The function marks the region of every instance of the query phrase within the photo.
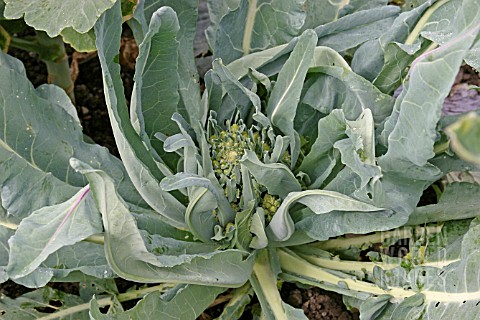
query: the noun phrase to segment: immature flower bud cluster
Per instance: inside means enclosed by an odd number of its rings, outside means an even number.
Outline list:
[[[258,134],[249,136],[243,125],[233,124],[228,126],[228,129],[224,131],[220,131],[216,134],[209,137],[209,141],[211,146],[212,160],[213,166],[215,173],[221,182],[230,179],[237,181],[240,177],[239,162],[246,150],[255,150],[256,144],[255,138],[258,138]]]
[[[240,120],[239,123],[227,124],[226,130],[222,130],[214,126],[214,134],[210,135],[209,139],[209,143],[211,147],[211,155],[213,167],[216,176],[220,183],[223,187],[226,195],[232,207],[237,212],[246,207],[242,203],[242,181],[240,165],[240,161],[247,149],[255,152],[259,159],[262,159],[272,151],[272,138],[269,137],[266,129],[260,129],[254,126],[249,129]],[[268,221],[273,215],[280,204],[280,200],[271,195],[267,194],[265,188],[257,184],[253,179],[254,191],[257,196],[258,204],[264,208]],[[290,158],[288,151],[283,158]]]
[[[266,214],[267,221],[270,221],[273,216],[276,212],[280,206],[281,203],[279,198],[267,193],[264,196],[261,200],[261,206],[264,210]]]

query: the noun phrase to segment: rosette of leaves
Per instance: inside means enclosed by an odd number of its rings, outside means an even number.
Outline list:
[[[364,319],[436,319],[449,314],[476,315],[479,301],[478,270],[473,267],[479,256],[475,247],[478,219],[457,222],[448,220],[471,219],[479,213],[471,208],[480,190],[477,185],[461,183],[446,185],[438,204],[416,208],[423,191],[443,175],[465,164],[454,156],[433,152],[440,141],[440,111],[458,70],[478,42],[480,9],[476,0],[457,2],[457,10],[444,11],[432,0],[404,12],[381,1],[363,8],[360,2],[344,7],[331,5],[328,17],[304,11],[302,1],[227,1],[225,8],[210,1],[212,24],[208,34],[216,59],[205,77],[205,90],[201,93],[193,55],[197,2],[189,1],[140,1],[130,23],[139,47],[134,89],[128,110],[118,64],[122,18],[120,1],[104,13],[95,25],[96,44],[102,68],[108,112],[122,162],[108,154],[101,147],[83,142],[77,118],[61,92],[50,86],[32,89],[19,62],[2,54],[1,84],[23,84],[6,88],[1,155],[3,226],[11,228],[2,234],[5,251],[0,277],[38,288],[52,281],[118,277],[143,283],[167,282],[177,285],[163,294],[157,287],[130,310],[123,312],[117,302],[127,299],[112,289],[102,290],[117,297],[106,316],[98,308],[109,303],[103,298],[91,298],[89,316],[95,319],[144,317],[194,319],[229,287],[231,296],[219,318],[238,319],[254,293],[263,309],[254,315],[272,319],[305,319],[304,313],[282,302],[276,283],[282,279],[340,292],[349,306],[358,307]],[[371,252],[372,262],[357,262],[359,252],[373,242],[392,241],[401,238],[413,239],[409,255],[402,260]],[[272,11],[271,22],[288,16],[293,23],[286,33],[272,35],[260,18]],[[446,18],[451,24],[424,32],[426,15],[436,22]],[[406,67],[410,67],[399,98],[389,95],[407,74]],[[32,105],[44,109],[45,118],[36,119],[29,110]],[[93,255],[75,266],[73,257],[86,251]],[[448,36],[435,51],[430,43],[443,34]],[[49,135],[39,128],[50,121],[57,124]],[[225,38],[227,27],[237,26],[240,33]],[[365,235],[357,238],[332,238],[351,233]],[[18,199],[28,184],[27,201]],[[423,226],[427,223],[448,221],[443,225]],[[305,8],[314,8],[321,4],[311,1]],[[69,315],[67,307],[54,316]],[[68,123],[75,127],[74,134],[66,129]],[[397,55],[402,57],[395,64],[390,58]],[[149,290],[138,290],[138,295],[144,296]],[[33,293],[29,299],[42,303]],[[386,33],[381,26],[393,25]]]

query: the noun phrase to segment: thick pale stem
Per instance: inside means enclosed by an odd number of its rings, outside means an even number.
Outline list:
[[[377,296],[388,294],[399,299],[403,299],[415,295],[416,292],[409,290],[405,290],[402,288],[393,287],[388,290],[384,290],[374,284],[351,278],[343,278],[330,273],[319,267],[312,264],[290,252],[288,252],[284,249],[279,249],[278,254],[281,266],[284,272],[312,279],[320,282],[337,286],[341,283],[348,286],[348,289],[355,291],[371,294]]]
[[[54,84],[64,89],[67,94],[70,98],[73,104],[75,104],[74,88],[74,84],[71,76],[69,63],[64,44],[61,37],[51,38],[44,32],[37,32],[38,44],[42,47],[50,49],[51,56],[42,58],[47,67],[48,73],[48,83]]]
[[[267,308],[270,309],[276,320],[288,320],[283,308],[282,301],[277,286],[277,278],[273,271],[270,263],[267,249],[259,250],[255,263],[253,267],[252,284],[257,294],[263,309]]]
[[[242,45],[243,55],[246,55],[250,53],[250,48],[251,38],[253,30],[257,8],[257,0],[250,0],[246,19],[245,24],[244,34],[243,36]]]

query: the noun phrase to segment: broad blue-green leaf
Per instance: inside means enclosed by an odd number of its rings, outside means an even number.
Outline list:
[[[318,134],[316,139],[312,146],[310,151],[303,160],[298,170],[307,174],[311,181],[310,188],[319,188],[330,174],[338,160],[338,156],[335,156],[333,148],[336,141],[346,138],[345,129],[346,131],[346,121],[342,110],[333,110],[330,114],[318,121]]]
[[[200,103],[201,99],[200,94],[199,78],[194,58],[194,40],[196,32],[196,25],[198,14],[198,0],[161,0],[162,5],[170,6],[176,12],[178,17],[180,28],[177,38],[179,42],[178,68],[179,86],[179,91],[181,102],[180,112],[185,118],[190,120],[190,124],[195,128],[199,120],[204,122],[206,117]],[[148,0],[152,2],[156,2],[159,0]]]
[[[53,282],[57,281],[64,282],[76,282],[83,281],[89,276],[100,279],[109,278],[116,276],[108,265],[103,246],[98,244],[83,241],[73,245],[64,247],[49,255],[47,259],[40,264],[33,272],[23,277],[13,279],[15,282],[24,286],[32,288],[37,288],[45,286],[49,282]]]
[[[466,56],[464,60],[468,64],[472,67],[477,70],[480,70],[480,58],[479,60],[480,52],[480,39],[475,42],[475,43],[469,51]]]
[[[160,187],[164,190],[167,191],[177,190],[183,188],[192,187],[192,186],[205,188],[213,194],[218,205],[220,212],[218,218],[221,225],[224,226],[229,222],[233,221],[235,214],[228,201],[223,190],[218,183],[214,184],[210,179],[188,173],[181,172],[173,176],[167,177],[161,181]]]
[[[340,151],[342,163],[348,167],[361,178],[360,188],[365,187],[369,181],[373,179],[375,180],[381,178],[381,168],[376,165],[375,150],[375,142],[374,135],[375,135],[373,119],[370,109],[365,109],[361,116],[355,121],[346,121],[347,125],[346,133],[349,138],[335,142],[334,147]]]
[[[388,6],[384,7],[376,8],[359,11],[345,16],[335,21],[316,27],[315,30],[318,36],[318,45],[330,47],[339,52],[342,52],[355,47],[367,41],[378,38],[384,34],[386,29],[390,27],[399,13],[400,9],[395,6]]]
[[[388,171],[406,171],[413,166],[425,166],[428,160],[434,156],[433,147],[436,137],[436,127],[439,120],[443,101],[449,92],[459,68],[467,51],[470,47],[478,33],[478,27],[466,31],[458,38],[445,45],[418,58],[412,65],[410,71],[410,79],[401,95],[397,100],[391,117],[386,121],[384,130],[382,134],[384,141],[388,138],[388,150],[386,154],[379,158],[378,162],[382,169]]]
[[[237,250],[211,251],[202,254],[182,255],[155,255],[147,250],[140,233],[130,212],[124,201],[118,197],[112,179],[103,172],[90,168],[85,164],[76,162],[75,167],[83,173],[89,180],[93,194],[102,216],[105,231],[104,235],[105,243],[105,253],[110,266],[115,273],[123,278],[145,283],[172,282],[234,287],[242,285],[248,278],[251,271],[251,260],[245,259],[245,253]],[[184,242],[187,247],[188,242]]]
[[[417,225],[432,222],[438,222],[471,218],[479,215],[477,203],[480,195],[480,186],[476,184],[466,183],[454,183],[447,185],[438,202],[438,203],[420,207],[417,207],[410,216],[408,222],[409,225]]]
[[[7,228],[3,226],[0,226],[0,284],[8,280],[7,267],[9,258],[9,254],[8,239],[12,236],[13,236],[15,231]]]
[[[69,185],[53,176],[52,174],[41,170],[33,164],[23,158],[2,140],[0,140],[0,169],[1,173],[0,178],[2,206],[8,210],[8,217],[11,222],[18,223],[24,218],[28,216],[35,210],[63,202],[72,197],[80,188]]]
[[[384,61],[389,55],[385,56],[386,48],[393,42],[403,43],[407,38],[410,33],[423,14],[436,0],[430,0],[425,2],[420,6],[409,11],[403,12],[394,20],[388,31],[381,35],[379,38],[368,41],[360,46],[356,51],[352,60],[352,69],[358,74],[371,81],[376,78],[384,66]]]
[[[325,24],[336,20],[340,17],[340,13],[341,9],[348,5],[350,1],[334,1],[312,0],[306,0],[306,18],[302,30],[311,29]]]
[[[251,242],[253,237],[251,232],[252,216],[254,212],[253,202],[251,202],[250,208],[236,213],[235,220],[235,227],[234,240],[237,248],[242,250],[249,251]]]
[[[248,170],[259,184],[265,186],[271,195],[277,195],[284,199],[290,192],[299,191],[301,190],[301,185],[287,166],[280,163],[265,164],[261,162],[253,151],[246,150],[244,155],[240,161]]]
[[[50,37],[57,36],[64,28],[71,27],[78,32],[84,33],[91,29],[102,13],[113,6],[116,0],[95,0],[79,1],[70,0],[66,1],[60,0],[47,1],[37,0],[5,0],[5,9],[4,14],[7,19],[17,19],[23,16],[26,23],[38,30],[45,30]]]
[[[350,197],[337,192],[322,190],[309,190],[298,192],[292,192],[285,198],[273,217],[269,225],[268,230],[273,239],[279,241],[285,241],[294,233],[294,224],[289,212],[289,208],[295,203],[299,203],[305,205],[317,215],[325,214],[334,211],[345,211],[343,216],[347,215],[346,219],[348,219],[348,215],[355,217],[362,214],[366,216],[370,213],[378,212],[382,216],[387,217],[389,212],[377,207],[354,199]],[[336,225],[332,224],[329,225],[330,228],[348,226],[355,223],[353,218],[350,223],[345,221]],[[352,228],[365,227],[365,226],[352,225]],[[338,215],[339,219],[342,217]]]
[[[450,143],[452,148],[459,157],[477,165],[480,165],[480,117],[474,113],[470,113],[448,127],[447,127],[446,131],[450,138]]]
[[[379,126],[392,111],[394,101],[391,96],[384,94],[367,80],[348,69],[334,66],[322,66],[311,70],[329,76],[321,78],[310,87],[303,98],[302,103],[308,104],[326,114],[330,113],[332,109],[337,108],[343,109],[345,116],[348,120],[354,120],[358,118],[365,108],[371,109],[373,115],[375,126]],[[316,96],[315,92],[321,92],[321,97]]]
[[[178,74],[179,84],[178,91],[180,95],[179,113],[181,113],[184,118],[189,119],[192,125],[196,125],[197,121],[202,120],[205,116],[202,109],[201,111],[200,100],[199,79],[194,59],[194,52],[193,45],[196,32],[196,24],[198,13],[198,0],[140,0],[136,7],[133,18],[130,23],[136,39],[138,43],[142,42],[148,30],[148,24],[154,12],[163,6],[169,6],[175,11],[178,17],[180,29],[177,35],[177,39],[179,43],[178,56]]]
[[[210,109],[217,111],[217,116],[216,120],[220,123],[223,124],[225,120],[232,119],[237,111],[238,111],[242,119],[246,120],[251,111],[252,104],[257,112],[261,110],[261,105],[260,98],[254,93],[243,86],[233,75],[228,68],[223,65],[221,60],[214,60],[213,62],[212,81],[215,76],[219,78],[219,84],[215,83],[211,83],[209,86],[209,92],[212,92],[214,86],[218,86],[221,85],[225,94],[221,103],[221,105],[210,105]]]
[[[205,242],[211,242],[214,235],[214,229],[218,222],[214,214],[214,210],[218,207],[215,197],[208,189],[202,188],[194,188],[189,197],[190,201],[186,213],[186,220],[190,230],[195,237]]]
[[[379,88],[383,92],[389,94],[399,87],[401,82],[406,76],[408,72],[407,67],[421,54],[431,45],[431,41],[422,41],[422,43],[418,42],[408,46],[393,42],[388,44],[385,49],[384,58],[385,61],[382,69],[376,78],[374,79],[373,84]]]
[[[240,4],[240,0],[229,0],[223,1],[211,0],[207,0],[208,16],[209,14],[210,24],[205,33],[210,48],[214,48],[216,41],[216,35],[218,28],[218,26],[222,18],[232,10],[237,9]]]
[[[249,69],[252,68],[268,76],[272,76],[278,73],[283,66],[289,55],[293,50],[299,38],[298,37],[293,39],[287,44],[281,45],[247,55],[234,61],[227,66],[236,79],[240,79],[247,75]],[[313,58],[311,62],[310,68],[321,66],[340,66],[350,70],[348,63],[343,59],[341,55],[331,48],[323,46],[317,46],[314,50]]]
[[[41,208],[35,211],[29,216],[22,220],[14,236],[9,240],[10,250],[10,257],[8,267],[9,276],[13,279],[22,277],[27,275],[36,269],[48,256],[62,247],[72,245],[86,238],[91,235],[102,231],[102,227],[99,213],[96,208],[92,197],[88,194],[89,190],[88,186],[81,190],[69,200],[60,204],[49,207]]]
[[[452,0],[445,3],[442,3],[440,8],[433,13],[425,27],[421,33],[422,36],[435,42],[441,45],[443,45],[452,39],[458,36],[461,32],[467,28],[473,27],[478,24],[480,17],[479,2],[475,0],[462,1],[460,0]],[[480,62],[478,58],[480,43],[478,38],[476,42],[470,49],[464,58],[465,62],[478,70],[480,66]],[[450,18],[455,15],[455,18]]]
[[[268,243],[268,239],[265,230],[265,213],[262,207],[257,207],[256,211],[253,215],[251,219],[250,231],[254,236],[250,244],[250,248],[257,249],[262,249],[267,247]]]
[[[95,40],[95,36],[93,28],[88,31],[89,32],[84,33],[80,33],[76,31],[71,27],[67,27],[60,32],[64,42],[70,44],[76,51],[83,52],[91,52],[96,51]]]
[[[215,37],[215,44],[213,48],[214,58],[221,58],[227,64],[249,53],[267,49],[271,47],[289,42],[293,37],[297,36],[305,20],[304,4],[304,0],[241,0],[238,8],[224,15],[217,27]]]
[[[215,250],[218,246],[217,244],[189,241],[191,242],[187,242],[183,239],[177,239],[166,237],[162,235],[158,234],[150,234],[146,232],[141,231],[142,238],[148,251],[152,252],[158,255],[170,255],[193,254],[197,254]]]
[[[178,127],[175,122],[170,119],[176,111],[179,100],[177,67],[178,61],[178,42],[176,38],[180,27],[175,13],[171,8],[162,7],[152,15],[148,31],[139,47],[139,54],[136,63],[134,91],[130,107],[130,111],[133,125],[146,144],[151,148],[154,155],[158,153],[166,162],[167,157],[177,158],[163,150],[163,143],[153,136],[160,131],[164,135],[169,136],[178,132]]]
[[[435,42],[442,46],[468,29],[474,28],[478,25],[480,17],[480,9],[478,6],[478,0],[468,0],[464,1],[458,0],[449,0],[451,1],[444,2],[432,15],[425,26],[422,30],[421,35],[426,38]]]
[[[273,125],[279,129],[285,134],[290,137],[290,142],[292,162],[293,167],[297,159],[300,147],[297,142],[299,142],[294,129],[294,120],[297,107],[300,97],[302,89],[302,85],[313,57],[316,39],[315,33],[310,30],[306,30],[301,36],[293,51],[287,61],[278,75],[276,84],[271,93],[266,110],[267,114]]]
[[[90,318],[96,320],[106,320],[151,319],[173,320],[182,319],[197,319],[202,313],[206,309],[213,303],[217,296],[225,290],[225,288],[194,285],[179,285],[162,295],[157,291],[151,293],[147,295],[133,308],[123,313],[118,313],[110,315],[105,315],[100,312],[97,300],[94,297],[90,302]]]
[[[62,310],[77,306],[85,302],[79,296],[72,294],[68,294],[47,286],[45,287],[25,294],[15,299],[8,298],[2,294],[2,299],[0,299],[0,309],[2,312],[2,319],[7,320],[32,320],[53,315],[49,311],[52,309],[57,310]],[[61,319],[68,319],[89,320],[87,309],[82,312],[77,312],[69,317],[65,317]],[[48,312],[42,312],[46,307]]]
[[[118,3],[101,17],[95,26],[97,41],[98,54],[102,68],[107,105],[114,136],[125,167],[133,183],[146,202],[165,219],[167,223],[177,227],[186,227],[185,218],[185,206],[167,192],[162,191],[159,187],[159,182],[165,175],[159,168],[158,164],[147,149],[133,127],[130,121],[120,76],[120,66],[116,61],[119,50],[121,31],[121,18],[120,4]]]
[[[15,151],[17,155],[23,158],[39,170],[46,172],[71,185],[81,187],[85,185],[85,180],[83,176],[73,171],[68,162],[71,157],[76,157],[88,163],[94,167],[101,168],[110,174],[118,184],[119,191],[129,203],[140,204],[144,203],[131,183],[120,160],[110,154],[106,148],[97,145],[84,142],[82,130],[76,110],[63,90],[53,85],[43,85],[35,89],[26,76],[23,69],[18,68],[11,58],[4,58],[0,64],[0,95],[3,99],[1,116],[0,137],[8,147]]]

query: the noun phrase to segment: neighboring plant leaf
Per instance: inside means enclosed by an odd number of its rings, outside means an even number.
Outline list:
[[[289,42],[293,37],[297,36],[305,20],[305,13],[303,8],[304,0],[275,0],[271,1],[259,0],[247,1],[249,0],[241,0],[238,8],[224,15],[217,27],[215,37],[215,43],[213,48],[214,58],[221,58],[225,64],[227,64],[247,54],[258,51],[267,49],[271,47]]]
[[[117,3],[113,8],[106,12],[95,25],[96,41],[104,79],[105,92],[110,120],[117,145],[127,171],[138,191],[149,205],[163,217],[167,223],[177,227],[185,228],[185,206],[167,192],[162,191],[159,187],[159,183],[165,175],[159,168],[159,163],[155,161],[132,126],[129,117],[120,74],[120,66],[116,61],[119,52],[121,31],[121,16],[120,7]]]
[[[217,296],[225,290],[225,288],[194,285],[180,285],[174,288],[162,295],[157,291],[147,295],[133,308],[123,313],[118,313],[111,315],[106,315],[101,313],[96,299],[94,297],[90,302],[90,318],[96,320],[117,320],[140,319],[160,319],[164,320],[191,319],[197,319],[202,313],[206,309],[212,304]]]
[[[11,38],[8,32],[0,25],[0,51],[7,52],[10,44]]]
[[[23,17],[27,24],[38,30],[46,31],[51,38],[59,35],[62,30],[68,27],[72,27],[77,32],[84,33],[91,29],[102,13],[114,5],[115,0],[92,0],[80,1],[68,0],[70,1],[57,0],[45,2],[41,0],[5,0],[5,7],[4,16],[8,19],[17,19]]]
[[[73,163],[77,170],[81,171],[89,180],[92,192],[102,215],[103,223],[105,230],[105,253],[110,266],[115,273],[123,278],[138,282],[147,283],[170,282],[176,283],[183,282],[207,285],[236,287],[242,285],[247,279],[251,271],[251,261],[244,259],[246,253],[237,250],[211,251],[201,254],[161,255],[157,256],[152,253],[148,252],[133,218],[123,200],[117,195],[112,179],[102,172],[91,168],[77,161]],[[217,268],[221,264],[230,266],[228,270],[222,271]],[[189,241],[184,243],[185,247],[189,245]]]
[[[95,34],[93,28],[88,31],[89,32],[83,33],[76,32],[72,27],[68,27],[64,29],[60,33],[62,37],[64,42],[70,44],[76,51],[81,52],[91,52],[96,51],[95,40]]]
[[[450,138],[450,143],[452,148],[460,158],[480,166],[480,117],[474,113],[470,113],[445,129]]]
[[[253,292],[251,285],[247,283],[243,286],[239,288],[233,290],[233,296],[224,307],[221,315],[216,319],[221,320],[235,320],[239,319],[242,315],[246,306],[250,303]]]
[[[85,302],[79,296],[65,293],[47,286],[45,287],[25,294],[15,299],[8,298],[2,294],[0,301],[0,312],[3,320],[29,320],[38,319],[52,315],[51,310],[65,310],[79,305]],[[74,313],[74,318],[80,320],[89,320],[88,310],[84,309],[80,312]],[[64,319],[71,319],[69,318],[61,318]]]

